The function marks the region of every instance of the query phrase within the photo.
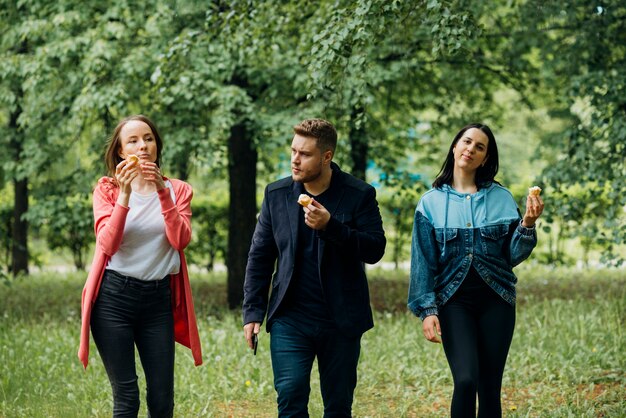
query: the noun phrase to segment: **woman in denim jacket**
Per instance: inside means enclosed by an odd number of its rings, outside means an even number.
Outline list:
[[[498,153],[495,138],[488,126],[481,124],[470,124],[461,129],[452,142],[446,159],[432,189],[424,194],[416,208],[413,230],[408,308],[423,320],[423,334],[430,342],[442,342],[454,381],[454,390],[451,406],[451,417],[474,417],[476,413],[476,394],[479,400],[478,417],[501,417],[500,391],[503,372],[513,334],[515,319],[515,284],[517,280],[512,269],[530,255],[537,242],[535,223],[545,207],[539,196],[527,196],[526,213],[522,217],[510,192],[494,180],[498,170]]]

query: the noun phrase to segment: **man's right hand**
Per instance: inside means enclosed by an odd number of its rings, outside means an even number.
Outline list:
[[[253,338],[253,334],[259,334],[260,330],[260,325],[262,325],[258,322],[251,322],[245,325],[244,326],[244,335],[248,345],[250,349],[254,349]]]

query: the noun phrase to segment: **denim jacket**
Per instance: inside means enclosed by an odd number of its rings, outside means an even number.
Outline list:
[[[448,185],[438,189],[432,189],[423,195],[416,207],[412,237],[410,277],[408,308],[423,320],[426,316],[438,314],[438,308],[445,304],[458,289],[472,265],[486,283],[511,305],[515,304],[516,295],[515,286],[517,279],[512,269],[530,255],[537,242],[536,229],[522,226],[520,213],[510,191],[494,183],[473,194],[459,193]]]

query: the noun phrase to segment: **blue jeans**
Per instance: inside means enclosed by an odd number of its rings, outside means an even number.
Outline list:
[[[140,404],[135,362],[135,344],[145,373],[147,388],[148,417],[172,417],[174,402],[174,363],[175,353],[170,284],[169,276],[159,281],[142,281],[107,270],[104,275],[98,296],[93,309],[91,319],[91,331],[103,362],[112,387],[114,403],[113,417],[137,417]]]
[[[273,322],[270,333],[272,367],[274,374],[274,385],[277,392],[278,410],[278,417],[308,417],[308,403],[310,391],[310,378],[313,361],[317,356],[322,396],[324,404],[324,417],[350,417],[354,391],[357,381],[357,368],[360,351],[360,337],[346,337],[334,328],[303,326],[297,326],[279,317]]]

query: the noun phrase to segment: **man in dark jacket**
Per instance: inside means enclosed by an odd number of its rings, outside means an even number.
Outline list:
[[[325,416],[351,416],[351,408],[356,381],[361,335],[373,326],[373,322],[364,263],[376,263],[383,257],[386,243],[375,191],[372,186],[342,171],[332,160],[336,148],[337,134],[331,123],[321,119],[308,119],[295,126],[291,149],[292,176],[270,184],[266,187],[261,210],[249,253],[244,288],[243,316],[245,337],[250,348],[267,313],[266,329],[270,332],[271,355],[275,389],[278,395],[278,416],[307,416],[312,364],[317,356]],[[302,205],[297,202],[301,194],[312,198],[311,203]]]

